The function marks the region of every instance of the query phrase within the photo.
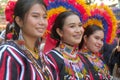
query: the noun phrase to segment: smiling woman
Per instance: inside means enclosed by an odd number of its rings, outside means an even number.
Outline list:
[[[81,69],[82,71],[85,70],[86,70],[85,76],[90,80],[92,79],[93,80],[111,80],[111,79],[108,67],[107,66],[104,62],[99,53],[99,52],[101,49],[103,45],[104,35],[104,29],[99,26],[95,25],[88,25],[87,27],[86,25],[85,31],[83,36],[82,41],[80,45],[80,51],[79,55],[82,62],[81,64],[83,65]]]
[[[53,76],[48,63],[47,62],[41,50],[40,51],[40,46],[42,38],[42,34],[43,35],[48,24],[47,22],[47,18],[46,7],[42,0],[17,0],[17,2],[9,1],[5,11],[6,15],[7,21],[9,21],[9,25],[7,25],[6,30],[6,42],[0,46],[0,55],[1,53],[0,60],[0,76],[1,80],[54,80],[54,79],[56,80],[54,76]],[[11,38],[8,37],[8,35],[11,35]]]
[[[54,24],[51,31],[51,37],[56,40],[58,40],[58,42],[55,48],[50,51],[47,55],[48,60],[51,65],[52,69],[52,71],[57,73],[57,78],[60,80],[78,80],[83,79],[80,68],[78,67],[80,67],[80,63],[81,63],[80,59],[77,54],[78,52],[78,46],[81,41],[83,33],[84,33],[84,30],[81,24],[81,22],[79,16],[75,13],[71,11],[66,11],[61,13],[60,13],[55,20]]]
[[[116,19],[114,15],[113,14],[113,13],[109,7],[105,5],[97,6],[99,5],[94,5],[89,7],[91,7],[91,16],[85,21],[83,25],[85,30],[82,40],[82,41],[79,47],[80,48],[80,52],[79,55],[81,59],[81,61],[84,63],[80,63],[83,65],[83,69],[82,67],[81,70],[86,70],[86,75],[89,80],[112,80],[113,78],[111,74],[110,73],[109,67],[106,62],[108,61],[105,61],[110,59],[108,58],[110,54],[110,52],[107,53],[107,55],[104,53],[102,53],[106,51],[103,51],[103,43],[108,43],[106,44],[110,43],[109,44],[113,41],[114,41],[115,35],[114,35],[116,32]],[[106,48],[110,50],[112,49],[111,47],[107,46]],[[103,52],[99,52],[101,51],[101,48]],[[107,56],[104,56],[105,55]]]

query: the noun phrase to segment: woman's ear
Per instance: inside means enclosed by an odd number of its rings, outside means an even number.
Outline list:
[[[20,28],[23,26],[23,22],[21,18],[17,16],[15,19],[16,22]]]
[[[87,41],[87,36],[85,34],[83,37],[85,44]]]
[[[57,28],[56,31],[61,38],[63,35],[63,31],[61,29]]]

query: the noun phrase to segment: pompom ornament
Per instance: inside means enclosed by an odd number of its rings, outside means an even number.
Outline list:
[[[16,2],[14,1],[8,1],[7,5],[6,6],[5,11],[6,21],[7,21],[12,24],[12,23],[14,19],[14,10]]]
[[[7,40],[11,40],[13,37],[13,33],[8,33],[7,36]]]

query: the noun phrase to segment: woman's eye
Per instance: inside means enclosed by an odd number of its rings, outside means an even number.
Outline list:
[[[33,15],[33,17],[37,18],[38,16],[37,15]]]
[[[101,39],[101,41],[104,41],[104,39]]]
[[[79,27],[82,27],[82,23],[79,23]]]
[[[82,27],[82,24],[80,24],[79,27]]]
[[[104,39],[102,39],[99,37],[95,37],[96,40],[99,40],[104,41]]]
[[[72,26],[74,25],[70,26],[72,28],[75,26]]]
[[[95,37],[95,39],[99,40],[99,37]]]
[[[47,15],[43,15],[43,18],[46,19],[47,19]]]
[[[45,19],[47,19],[47,16],[42,17]]]

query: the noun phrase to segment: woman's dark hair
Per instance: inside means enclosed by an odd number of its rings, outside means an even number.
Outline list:
[[[46,7],[43,1],[44,0],[17,0],[14,11],[14,25],[15,25],[14,29],[16,33],[16,34],[13,35],[13,40],[17,40],[19,36],[20,27],[18,25],[15,21],[15,19],[17,16],[24,21],[25,16],[28,11],[30,10],[33,5],[37,3],[37,4],[41,4],[41,5],[45,6],[46,9]],[[9,28],[9,27],[8,26],[8,28]]]
[[[56,31],[56,30],[58,27],[61,31],[63,28],[63,26],[66,18],[71,15],[77,15],[78,17],[77,13],[70,11],[67,11],[60,13],[55,20],[55,21],[51,30],[51,37],[56,40],[60,41],[61,40],[60,37]]]
[[[12,32],[12,30],[13,28],[10,29],[10,25],[12,24],[8,23],[6,26],[5,37],[5,41],[8,39],[7,34],[11,32]]]
[[[104,29],[96,25],[88,25],[85,29],[83,36],[84,38],[85,34],[87,37],[90,37],[95,31],[100,30],[104,31]],[[79,49],[81,49],[83,45],[84,41],[84,39],[82,37],[82,40],[80,44],[79,45]]]
[[[63,26],[66,18],[71,15],[77,15],[79,18],[78,14],[72,11],[66,11],[61,13],[60,13],[55,20],[54,24],[53,25],[51,31],[51,38],[52,38],[58,41],[57,45],[55,46],[58,46],[60,42],[61,38],[60,37],[56,31],[56,30],[58,27],[61,31],[63,28]]]

